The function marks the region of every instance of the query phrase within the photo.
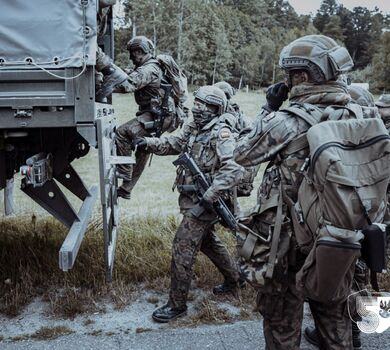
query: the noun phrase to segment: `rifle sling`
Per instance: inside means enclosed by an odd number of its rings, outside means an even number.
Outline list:
[[[258,238],[254,235],[250,233],[248,233],[247,237],[243,245],[240,249],[239,251],[239,255],[243,257],[244,259],[249,260],[253,252],[257,239]]]
[[[257,236],[249,232],[243,245],[240,249],[239,252],[240,256],[241,256],[247,260],[251,257],[258,238]],[[256,214],[258,215],[262,213],[271,208],[278,207],[279,201],[279,197],[281,196],[274,195],[269,198],[262,203],[259,209],[259,210]],[[262,226],[261,229],[263,229]]]
[[[280,182],[279,187],[279,197],[277,211],[275,221],[275,225],[272,237],[270,252],[269,259],[268,263],[265,278],[272,278],[276,260],[279,241],[282,225],[283,217],[283,213],[282,209],[283,207],[283,203],[282,186]]]

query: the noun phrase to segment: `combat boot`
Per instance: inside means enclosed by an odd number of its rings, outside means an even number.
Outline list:
[[[117,197],[118,197],[129,200],[131,197],[131,181],[125,180],[123,180],[122,184],[117,190]]]
[[[304,336],[307,341],[313,345],[319,347],[319,341],[317,331],[314,327],[306,327],[304,332]],[[356,324],[352,322],[352,336],[353,346],[354,350],[357,350],[362,349],[361,341],[360,336],[360,331]]]
[[[172,308],[167,304],[155,310],[152,315],[153,320],[160,323],[166,323],[174,320],[187,314],[187,309],[186,307],[178,309],[179,308]]]
[[[106,97],[110,95],[114,90],[116,86],[122,83],[127,80],[128,76],[122,69],[117,66],[113,64],[112,66],[107,67],[102,70],[104,77],[103,82],[101,88],[97,92],[95,98],[96,102],[104,102]]]
[[[213,288],[213,294],[218,295],[222,295],[227,294],[229,293],[234,295],[235,297],[237,294],[237,287],[241,289],[245,287],[246,283],[245,279],[239,278],[238,282],[233,282],[225,280],[222,284],[218,285]]]

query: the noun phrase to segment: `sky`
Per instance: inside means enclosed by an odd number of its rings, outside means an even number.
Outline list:
[[[390,13],[390,0],[339,0],[338,2],[348,9],[352,9],[358,6],[366,7],[371,10],[376,6],[384,13]],[[311,14],[309,13],[315,14],[319,8],[322,1],[320,0],[288,0],[289,2],[294,8],[298,14]]]

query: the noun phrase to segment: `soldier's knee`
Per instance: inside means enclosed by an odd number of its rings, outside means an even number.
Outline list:
[[[127,124],[127,123],[120,126],[116,129],[116,135],[115,140],[116,138],[116,143],[125,143],[132,142],[134,138],[134,136],[131,130]]]

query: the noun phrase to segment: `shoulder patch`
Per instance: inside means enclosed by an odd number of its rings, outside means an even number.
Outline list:
[[[271,113],[267,115],[262,118],[262,121],[266,123],[273,119],[276,115],[275,112],[271,112]]]
[[[219,132],[219,137],[220,139],[224,139],[228,138],[232,135],[231,131],[227,128],[222,128]]]

